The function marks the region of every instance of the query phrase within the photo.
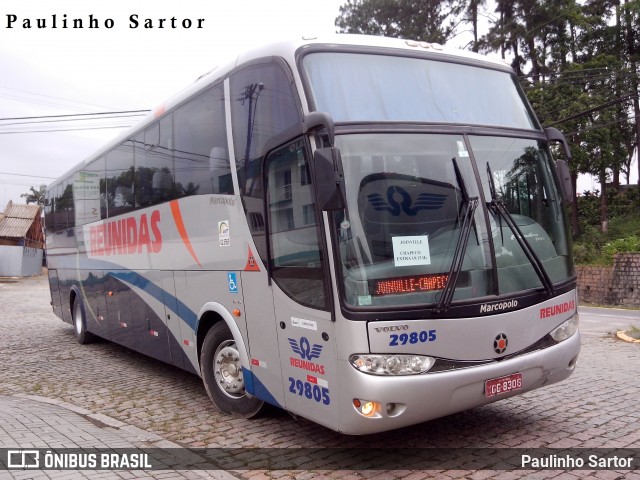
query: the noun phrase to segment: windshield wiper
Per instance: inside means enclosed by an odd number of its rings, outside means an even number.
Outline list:
[[[463,178],[455,157],[452,160],[456,178],[461,190],[463,200],[466,208],[465,209],[458,239],[454,252],[453,259],[448,276],[446,285],[436,309],[438,312],[446,310],[451,304],[460,272],[462,268],[475,211],[479,202],[479,197],[470,198]]]
[[[546,291],[547,295],[552,295],[554,292],[554,287],[540,259],[533,249],[507,209],[502,201],[497,198],[494,180],[489,163],[487,161],[487,171],[491,200],[487,205],[490,210],[501,219],[503,219],[514,235],[514,236],[536,273]],[[500,223],[500,230],[502,236],[502,226]]]

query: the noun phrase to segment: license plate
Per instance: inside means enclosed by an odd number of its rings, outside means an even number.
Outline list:
[[[510,375],[488,380],[485,381],[485,397],[491,397],[508,393],[522,388],[522,373],[516,373]]]

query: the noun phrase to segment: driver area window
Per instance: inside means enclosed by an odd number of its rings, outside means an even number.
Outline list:
[[[271,268],[273,279],[284,292],[299,303],[315,308],[327,309],[326,281],[323,266],[324,253],[320,241],[321,235],[318,223],[310,178],[307,174],[308,151],[304,139],[298,139],[274,150],[267,158],[267,177],[268,193],[267,198],[269,221],[269,236],[271,259]]]

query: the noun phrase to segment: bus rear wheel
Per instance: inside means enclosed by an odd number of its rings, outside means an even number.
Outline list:
[[[247,418],[255,417],[260,411],[264,402],[254,397],[248,396],[245,388],[244,373],[240,360],[240,356],[233,336],[224,322],[218,322],[208,331],[203,343],[201,357],[201,373],[206,390],[211,400],[219,409],[225,413]]]
[[[72,317],[75,336],[79,344],[86,344],[91,343],[95,340],[95,336],[91,333],[87,331],[86,325],[86,321],[82,304],[82,300],[79,298],[75,298],[73,305],[73,313]]]

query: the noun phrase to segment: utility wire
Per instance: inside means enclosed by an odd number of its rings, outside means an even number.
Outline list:
[[[63,106],[66,108],[70,108],[87,111],[89,106],[93,109],[97,108],[111,108],[103,105],[93,104],[72,99],[44,94],[0,85],[0,90],[8,90],[31,96],[40,97],[44,97],[48,99],[52,99],[67,103],[67,105],[60,103],[47,102],[43,100],[39,100],[34,98],[30,98],[23,96],[12,96],[4,94],[0,94],[1,97],[15,99],[32,103],[47,105]],[[68,104],[76,104],[76,106],[70,105]]]
[[[127,114],[137,114],[147,113],[151,110],[146,110],[139,110],[117,111],[106,112],[88,113],[77,114],[57,115],[40,116],[22,117],[10,117],[0,118],[0,121],[19,120],[27,120],[38,119],[53,118],[80,117],[102,115]]]
[[[553,126],[573,119],[608,107],[624,101],[634,97],[634,95],[626,95],[610,101],[581,112],[579,112],[570,116],[546,125],[547,126]]]
[[[84,127],[76,128],[62,129],[40,130],[32,130],[16,131],[0,132],[0,135],[16,134],[37,133],[42,133],[63,132],[74,131],[97,130],[104,129],[121,128],[127,128],[133,125],[116,125],[114,126]]]
[[[30,175],[22,174],[6,172],[0,172],[0,175],[7,175],[24,177],[37,178],[42,178],[55,180],[57,178],[55,177],[42,176]]]
[[[0,124],[0,128],[7,126],[15,126],[35,124],[70,122],[100,120],[123,119],[127,118],[134,117],[142,116],[144,114],[123,114],[125,115],[111,116],[102,116],[94,118],[84,119],[77,119],[73,118],[53,120],[45,120],[31,121],[11,123]]]
[[[568,137],[573,135],[580,134],[587,131],[600,129],[604,128],[625,122],[635,117],[635,114],[626,118],[611,122],[602,124],[594,125],[580,129],[576,131],[565,134]]]

